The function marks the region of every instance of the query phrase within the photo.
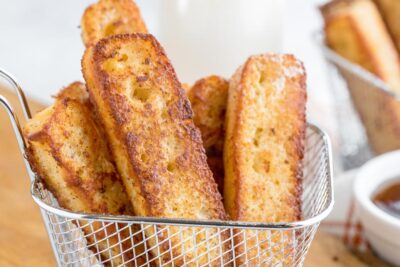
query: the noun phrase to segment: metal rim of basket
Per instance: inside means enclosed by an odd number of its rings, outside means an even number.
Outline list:
[[[390,89],[388,85],[378,77],[374,74],[368,71],[362,67],[358,65],[351,62],[337,53],[326,45],[324,41],[325,35],[322,30],[315,32],[312,36],[314,41],[321,49],[323,54],[327,60],[334,63],[360,78],[364,81],[368,83],[373,85],[380,90],[386,94],[400,101],[400,94],[397,93]]]
[[[248,222],[236,221],[200,220],[193,220],[130,216],[101,215],[76,212],[72,212],[61,208],[52,206],[42,201],[40,194],[35,189],[39,182],[39,180],[33,172],[28,161],[25,156],[25,152],[27,148],[18,119],[12,107],[5,97],[0,95],[0,103],[7,112],[13,127],[20,150],[23,156],[26,167],[31,180],[31,194],[33,199],[42,210],[58,216],[79,220],[87,220],[124,223],[143,223],[164,224],[186,226],[213,227],[246,228],[265,230],[268,229],[274,230],[297,229],[302,228],[320,223],[323,219],[327,217],[333,208],[334,203],[333,180],[332,155],[331,143],[326,133],[318,127],[310,123],[306,126],[317,133],[321,138],[326,149],[327,157],[328,203],[323,211],[313,217],[293,222],[273,223]],[[0,68],[0,77],[4,78],[11,86],[17,95],[26,120],[31,118],[31,113],[23,91],[14,78],[5,71]]]

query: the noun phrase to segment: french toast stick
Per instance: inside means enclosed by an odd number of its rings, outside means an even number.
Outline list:
[[[230,83],[225,126],[225,139],[224,154],[225,172],[224,201],[227,212],[232,220],[270,223],[295,221],[301,218],[301,192],[302,164],[306,125],[305,113],[306,97],[306,76],[302,63],[292,55],[266,54],[250,57],[242,67],[238,69],[231,79]],[[291,266],[291,255],[280,253],[282,248],[287,254],[291,251],[289,245],[284,243],[278,244],[282,240],[280,233],[275,235],[268,241],[267,233],[259,231],[257,239],[254,230],[235,232],[235,251],[238,265],[245,264],[252,266],[271,266],[277,262],[264,262],[275,253],[274,257],[281,257],[280,261],[286,266]]]
[[[229,82],[225,79],[216,75],[212,75],[196,81],[189,91],[188,95],[194,115],[193,119],[194,123],[199,129],[201,133],[204,147],[207,155],[207,161],[218,185],[219,190],[223,195],[223,179],[224,175],[223,158],[224,128],[225,113],[229,86]]]
[[[147,29],[140,13],[139,9],[133,0],[99,0],[98,2],[91,5],[86,9],[81,19],[82,37],[84,43],[86,47],[93,45],[102,38],[117,34],[141,32],[142,33],[147,33]]]
[[[355,64],[359,65],[374,74],[381,79],[395,92],[400,92],[400,63],[398,54],[376,6],[371,0],[335,0],[326,4],[320,8],[322,14],[325,21],[325,37],[327,45],[340,55]]]
[[[102,132],[94,120],[86,89],[82,83],[77,82],[68,86],[57,96],[54,104],[36,115],[24,126],[24,135],[28,143],[28,159],[34,171],[42,180],[45,185],[56,198],[61,207],[72,211],[96,214],[127,215],[133,215],[133,209],[113,162]],[[133,255],[132,245],[129,236],[129,229],[126,228],[120,232],[121,240],[129,238],[119,245],[118,235],[106,238],[116,232],[116,225],[111,225],[105,228],[101,223],[93,223],[93,229],[88,226],[83,229],[89,246],[94,249],[95,240],[98,240],[98,248],[101,253],[102,260],[113,266],[117,266],[132,259]],[[140,265],[145,262],[145,258],[138,257],[135,262],[127,263],[126,267]],[[136,255],[144,252],[143,247],[138,245]],[[87,221],[80,221],[81,226],[87,225]],[[141,236],[136,236],[135,241],[139,242]],[[138,230],[133,227],[132,234]],[[110,256],[114,258],[110,261]]]
[[[151,34],[126,34],[112,36],[99,42],[86,50],[82,62],[83,74],[92,100],[107,133],[118,170],[121,175],[136,214],[140,216],[167,218],[202,219],[225,220],[226,215],[217,186],[207,165],[206,158],[199,131],[193,124],[190,104],[163,49]],[[214,227],[194,234],[199,228],[181,228],[177,226],[168,226],[169,232],[162,226],[146,228],[146,235],[154,256],[159,260],[158,265],[193,266],[208,264],[211,266],[220,266],[229,259],[227,251],[229,247],[226,232],[220,233]]]
[[[374,0],[378,7],[388,28],[390,33],[399,53],[400,53],[400,1],[398,0]]]

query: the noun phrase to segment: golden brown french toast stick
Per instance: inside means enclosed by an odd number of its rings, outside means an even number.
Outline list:
[[[60,206],[71,211],[95,214],[128,215],[133,215],[132,207],[121,180],[116,170],[104,137],[93,116],[91,107],[85,87],[82,83],[77,82],[68,86],[57,96],[54,104],[33,117],[24,128],[24,134],[29,144],[28,159],[33,169],[56,198]],[[119,241],[117,235],[104,239],[116,232],[115,224],[104,228],[101,223],[93,223],[93,228],[88,227],[84,229],[89,244],[93,248],[96,239],[101,240],[98,245],[103,260],[114,266],[119,265],[132,259],[132,245],[130,239],[123,242],[120,241],[129,237],[129,229],[121,230]],[[139,265],[144,263],[140,256],[135,263]],[[133,261],[127,266],[136,266]],[[88,223],[81,221],[82,226]]]
[[[400,92],[400,63],[398,54],[376,6],[371,0],[335,0],[321,7],[321,12],[325,21],[325,36],[327,45],[338,54],[355,64],[359,65],[383,80],[394,92]]]
[[[188,92],[188,96],[194,113],[194,123],[199,129],[201,133],[204,147],[207,155],[207,161],[212,171],[221,193],[223,193],[223,180],[224,176],[223,157],[224,129],[225,113],[226,109],[228,92],[229,86],[229,82],[225,79],[216,75],[212,75],[201,79],[195,82],[195,83]]]
[[[221,197],[206,161],[206,157],[199,132],[193,123],[190,104],[165,53],[155,38],[148,34],[128,34],[114,36],[102,40],[94,46],[87,49],[82,62],[83,72],[91,98],[101,119],[110,141],[113,154],[136,214],[140,216],[214,220],[225,220],[226,216]],[[209,262],[211,266],[219,266],[229,257],[221,257],[228,248],[227,242],[223,244],[218,240],[226,241],[226,234],[218,234],[217,229],[209,228],[193,237],[192,229],[172,226],[168,233],[161,227],[155,227],[159,232],[155,234],[153,228],[146,229],[150,244],[153,248],[153,253],[161,265],[190,266],[202,265]],[[207,253],[207,247],[213,248]],[[181,239],[187,240],[180,244]]]
[[[306,125],[305,109],[306,101],[306,76],[302,63],[291,55],[271,54],[251,56],[244,64],[232,77],[230,83],[226,117],[226,129],[224,153],[225,173],[224,202],[228,213],[233,220],[270,223],[295,221],[300,219],[301,211],[300,196],[301,192],[302,164]],[[235,242],[236,246],[237,264],[248,262],[250,266],[271,266],[277,262],[266,262],[277,251],[275,257],[281,257],[280,260],[290,266],[292,258],[290,254],[284,255],[279,253],[283,248],[288,254],[290,251],[289,244],[281,243],[281,235],[270,238],[266,233],[259,232],[258,238],[254,237],[255,231],[236,232]],[[259,251],[256,247],[260,243]],[[248,252],[244,253],[246,247]]]
[[[85,11],[81,20],[82,38],[86,47],[94,44],[101,39],[115,34],[132,33],[140,32],[141,33],[147,33],[147,29],[140,13],[139,9],[133,0],[99,0],[98,2],[89,6]]]
[[[388,28],[390,33],[399,53],[400,53],[400,1],[398,0],[374,0],[378,7]]]

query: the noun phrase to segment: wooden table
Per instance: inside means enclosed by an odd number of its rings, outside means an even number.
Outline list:
[[[55,262],[45,230],[41,220],[39,209],[31,197],[30,192],[30,183],[12,128],[5,111],[0,108],[0,196],[0,266],[44,266],[55,266]],[[2,89],[0,93],[7,97],[15,108],[18,107],[16,99],[11,93]],[[40,105],[32,103],[32,107],[33,111],[39,109]],[[18,110],[20,115],[23,114]]]
[[[55,262],[39,210],[30,195],[30,182],[10,124],[5,111],[0,110],[0,215],[0,266],[5,267],[22,267],[29,266],[33,267],[38,266],[42,267],[55,266]],[[364,263],[346,249],[337,238],[322,233],[318,233],[313,243],[305,263],[305,267],[321,266],[328,267],[351,266],[387,266],[371,255],[364,255],[364,260],[368,263]],[[8,98],[15,108],[19,107],[16,98],[8,90],[0,89],[0,94],[4,95]],[[42,106],[34,102],[30,102],[33,113],[41,109]],[[22,119],[21,111],[17,110]]]

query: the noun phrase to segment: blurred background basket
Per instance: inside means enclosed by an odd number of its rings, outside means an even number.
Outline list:
[[[175,219],[148,218],[125,216],[96,215],[71,212],[60,208],[55,198],[44,187],[39,178],[34,175],[25,157],[25,161],[32,184],[31,193],[34,200],[39,205],[54,253],[59,266],[117,266],[114,260],[118,258],[122,266],[236,266],[239,260],[245,265],[260,266],[301,266],[319,224],[331,212],[333,205],[333,195],[331,150],[329,140],[325,133],[315,126],[309,125],[307,129],[305,156],[303,166],[302,221],[268,224],[269,223],[222,221],[199,221]],[[0,95],[0,103],[7,112],[11,120],[21,152],[25,156],[26,146],[17,117],[12,107],[4,97]],[[4,72],[0,71],[0,76],[6,79],[17,92],[26,120],[31,117],[23,92],[16,82]],[[206,248],[200,255],[196,252],[198,247]],[[224,250],[227,243],[229,248]]]
[[[340,150],[342,167],[344,170],[354,168],[360,166],[374,155],[378,155],[393,150],[400,149],[400,102],[399,97],[390,90],[387,85],[376,76],[357,65],[349,61],[342,57],[325,45],[324,40],[324,35],[321,31],[314,36],[321,49],[324,56],[328,63],[328,71],[331,75],[330,80],[332,90],[335,98],[337,113],[341,143]]]

